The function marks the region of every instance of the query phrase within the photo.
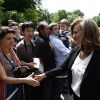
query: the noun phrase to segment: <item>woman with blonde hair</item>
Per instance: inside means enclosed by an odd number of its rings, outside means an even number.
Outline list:
[[[40,80],[41,80],[47,77],[54,77],[63,73],[66,71],[68,71],[68,76],[69,90],[70,94],[73,94],[74,100],[100,100],[100,77],[99,79],[100,73],[100,45],[99,30],[97,25],[93,20],[89,19],[83,19],[79,21],[77,20],[73,23],[71,27],[72,35],[77,45],[71,52],[69,56],[61,67],[57,68],[56,68],[52,70],[36,76],[35,79]]]

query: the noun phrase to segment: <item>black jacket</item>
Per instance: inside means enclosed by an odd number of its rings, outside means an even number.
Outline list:
[[[87,67],[83,76],[83,77],[80,87],[80,100],[100,100],[100,47],[97,47],[94,51],[91,59]],[[47,77],[53,77],[63,73],[66,71],[68,71],[68,76],[69,82],[68,80],[70,93],[72,93],[71,88],[72,79],[72,75],[71,68],[76,58],[79,53],[80,49],[79,47],[75,47],[72,51],[70,55],[66,60],[65,62],[61,67],[53,69],[53,70],[46,72]]]
[[[36,53],[37,57],[39,57],[44,65],[44,71],[47,71],[53,69],[55,66],[55,57],[52,47],[50,46],[49,37],[46,37],[40,36],[38,37],[37,37],[35,41],[36,47]]]

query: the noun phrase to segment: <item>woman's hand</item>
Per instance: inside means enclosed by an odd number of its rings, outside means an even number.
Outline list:
[[[46,79],[46,77],[45,73],[41,73],[43,74],[35,75],[35,78],[34,79],[38,81],[42,81],[45,77]]]
[[[26,84],[30,85],[35,87],[40,85],[40,82],[39,81],[34,79],[33,77],[33,73],[27,77],[26,80]]]

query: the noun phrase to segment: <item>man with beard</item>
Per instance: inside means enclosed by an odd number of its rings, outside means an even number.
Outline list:
[[[36,53],[38,58],[40,58],[42,65],[43,63],[44,72],[47,71],[48,71],[54,68],[55,66],[55,57],[53,49],[49,39],[50,32],[48,23],[44,21],[43,21],[41,22],[40,22],[37,29],[39,33],[39,36],[35,39],[36,49]],[[48,78],[42,81],[40,87],[39,85],[40,89],[40,93],[39,91],[38,95],[40,97],[39,100],[52,100],[53,89],[52,88],[53,84],[53,80],[52,79],[48,79]]]

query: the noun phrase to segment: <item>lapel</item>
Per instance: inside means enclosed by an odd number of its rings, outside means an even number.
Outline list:
[[[68,64],[68,69],[71,70],[71,68],[76,58],[80,51],[80,48],[79,47],[75,48],[72,52],[72,55]]]
[[[92,57],[84,73],[82,81],[84,81],[84,80],[88,75],[91,70],[95,65],[96,61],[96,54],[97,56],[95,49],[92,56]]]
[[[72,80],[72,73],[71,68],[76,58],[80,51],[80,49],[81,48],[77,47],[73,50],[72,49],[70,56],[71,56],[68,64],[68,75],[69,81],[68,82],[69,86],[71,86]]]

